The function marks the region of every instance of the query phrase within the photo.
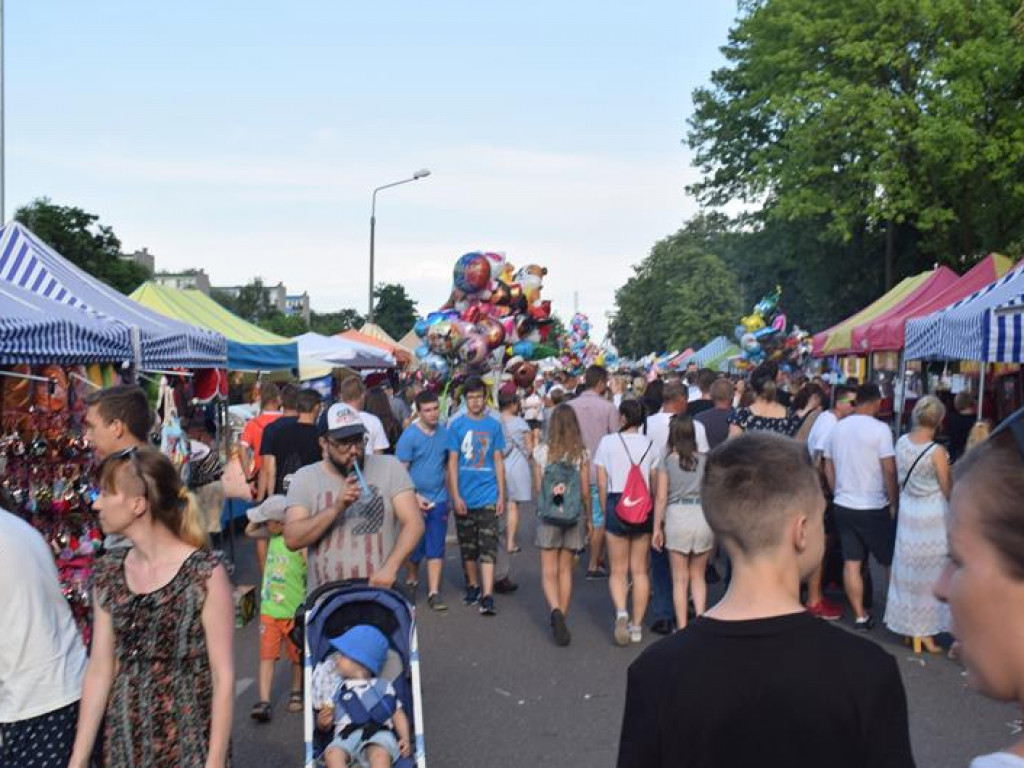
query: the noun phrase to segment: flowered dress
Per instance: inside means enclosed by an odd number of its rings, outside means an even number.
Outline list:
[[[104,752],[106,768],[203,768],[207,758],[212,712],[212,678],[201,616],[206,596],[206,582],[221,556],[204,550],[196,550],[185,561],[173,579],[164,587],[146,594],[131,593],[126,583],[123,565],[127,550],[110,553],[96,562],[94,581],[98,602],[111,614],[115,639],[116,672],[106,707]]]

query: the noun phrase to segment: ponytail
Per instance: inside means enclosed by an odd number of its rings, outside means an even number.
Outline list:
[[[205,529],[203,517],[200,513],[200,506],[194,492],[189,491],[183,484],[179,496],[181,508],[180,517],[180,526],[177,533],[179,538],[190,545],[200,549],[206,549],[209,545],[208,533]]]

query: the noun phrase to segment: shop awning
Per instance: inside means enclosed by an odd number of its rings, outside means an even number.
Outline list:
[[[0,228],[0,283],[9,283],[46,299],[92,315],[119,323],[137,333],[139,340],[138,361],[143,369],[224,367],[226,357],[226,339],[220,334],[198,328],[169,318],[140,305],[69,262],[19,222],[13,221]]]
[[[906,325],[906,345],[905,354],[908,359],[995,361],[998,355],[1014,356],[1013,348],[1017,345],[1004,323],[1004,335],[1001,342],[998,334],[994,345],[990,337],[993,318],[998,322],[1001,310],[1012,326],[1016,314],[1012,309],[1024,294],[1024,264],[1019,264],[1004,276],[949,306],[925,316],[909,320]],[[1005,362],[1023,362],[1019,357]]]
[[[973,293],[1006,274],[1013,265],[1012,259],[996,254],[990,254],[967,272],[954,283],[935,294],[925,297],[903,311],[885,315],[853,331],[853,345],[868,352],[904,349],[906,324],[909,319],[924,316],[948,306]]]
[[[853,329],[880,316],[884,313],[902,303],[917,292],[934,272],[928,271],[906,278],[885,294],[857,313],[829,329],[816,334],[813,339],[813,355],[817,357],[852,354],[859,354],[851,349]]]
[[[687,364],[692,363],[696,363],[699,368],[707,367],[708,362],[717,358],[733,344],[724,336],[718,336],[707,344],[699,349],[687,360]]]
[[[298,345],[300,356],[314,358],[329,363],[352,368],[378,368],[393,367],[396,359],[387,351],[377,347],[342,338],[326,336],[310,332],[296,337],[294,340]]]
[[[0,283],[0,364],[47,364],[70,365],[84,363],[117,362],[129,362],[134,358],[130,330],[125,325],[40,296],[13,284]]]
[[[413,356],[411,352],[402,347],[384,331],[378,326],[371,324],[366,324],[359,330],[349,330],[335,335],[334,337],[366,344],[384,350],[393,355],[398,362],[404,365],[410,362]]]
[[[217,332],[227,338],[227,369],[247,371],[266,371],[299,368],[298,345],[289,339],[269,332],[233,314],[208,296],[198,290],[182,290],[149,281],[139,287],[130,297],[134,301],[165,316]]]
[[[985,359],[993,362],[1016,363],[1024,362],[1024,299],[1024,294],[987,311],[985,319]]]

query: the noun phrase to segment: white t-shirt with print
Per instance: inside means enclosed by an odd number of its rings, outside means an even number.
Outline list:
[[[834,500],[836,504],[851,509],[864,510],[886,508],[889,504],[881,460],[896,456],[891,430],[882,422],[866,414],[853,414],[839,421],[835,426],[825,450],[825,457],[834,461],[836,484]]]
[[[623,491],[632,462],[640,462],[642,456],[641,469],[646,482],[650,483],[650,472],[660,464],[660,458],[650,439],[645,435],[638,433],[616,433],[602,437],[594,458],[594,465],[605,469],[608,479],[607,492],[612,493],[619,493]]]

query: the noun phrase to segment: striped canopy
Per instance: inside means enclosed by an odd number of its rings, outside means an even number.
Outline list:
[[[83,363],[132,361],[133,356],[130,330],[124,325],[45,298],[12,284],[0,283],[0,364],[47,364],[70,365]]]
[[[1019,355],[1019,342],[1013,339],[1013,325],[1020,320],[1014,318],[1014,302],[1024,295],[1024,262],[1002,277],[948,307],[923,317],[909,320],[906,326],[906,358],[913,359],[996,361],[999,355],[1013,356],[1015,346],[1018,350],[1018,357],[1012,362],[1021,362]],[[994,344],[990,338],[993,322],[996,326],[996,339]],[[1002,317],[1004,337],[1000,340],[998,328]],[[1005,305],[1009,305],[1005,311],[1000,310]]]
[[[1016,363],[1024,362],[1024,299],[1024,294],[1010,300],[993,309],[988,310],[985,315],[985,359],[993,362]]]
[[[130,295],[131,299],[168,317],[208,329],[224,336],[227,340],[227,369],[245,371],[265,371],[298,368],[298,347],[295,342],[265,330],[237,316],[200,291],[177,289],[150,281],[145,283]]]
[[[692,354],[686,363],[695,363],[700,367],[706,367],[707,363],[716,359],[731,346],[731,342],[724,336],[719,336]]]
[[[226,358],[226,342],[222,335],[170,319],[140,305],[69,262],[19,222],[13,221],[0,228],[0,284],[12,284],[53,302],[63,304],[96,318],[112,321],[138,333],[140,345],[137,361],[143,369],[224,367]]]

